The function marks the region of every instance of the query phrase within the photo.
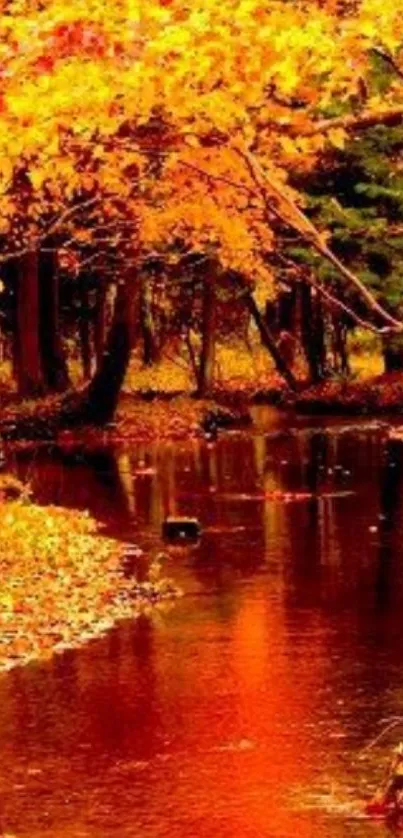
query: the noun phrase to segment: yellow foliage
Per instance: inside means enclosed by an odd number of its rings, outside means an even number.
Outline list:
[[[132,238],[137,240],[138,228],[143,244],[161,241],[167,236],[183,235],[191,247],[215,247],[224,263],[248,272],[263,273],[262,254],[273,245],[269,218],[263,216],[258,193],[248,195],[251,185],[247,168],[232,151],[236,144],[252,150],[263,171],[276,171],[277,180],[284,183],[289,169],[310,166],[327,141],[341,149],[345,138],[341,127],[317,136],[309,136],[312,125],[335,103],[356,105],[357,92],[368,74],[370,50],[375,44],[396,57],[403,44],[403,18],[398,2],[366,0],[352,4],[333,0],[262,3],[256,0],[197,0],[185,6],[182,0],[114,0],[106,5],[99,0],[72,0],[67,4],[54,0],[13,2],[0,17],[0,210],[1,228],[7,229],[10,222],[10,188],[16,170],[22,165],[29,175],[36,204],[25,209],[25,237],[42,236],[41,218],[60,213],[79,196],[97,195],[101,204],[118,195],[133,221]],[[384,95],[383,107],[402,106],[403,95],[401,78]],[[147,127],[154,121],[169,128],[167,139],[147,133]],[[140,158],[137,177],[127,173],[134,153]],[[181,166],[194,162],[200,167],[186,178]],[[149,176],[150,160],[161,163],[158,175]],[[18,215],[18,194],[13,211]]]
[[[345,145],[346,137],[346,133],[341,129],[337,128],[335,129],[331,129],[328,133],[329,139],[333,146],[339,149],[343,149]]]
[[[0,524],[2,535],[0,550],[1,591],[0,596],[0,670],[38,658],[46,658],[58,651],[81,644],[111,628],[116,620],[138,613],[141,603],[155,597],[171,595],[174,589],[162,580],[154,586],[147,582],[143,587],[125,580],[122,571],[123,545],[98,534],[96,522],[85,513],[53,507],[42,508],[26,502],[18,501],[11,503],[0,503]]]

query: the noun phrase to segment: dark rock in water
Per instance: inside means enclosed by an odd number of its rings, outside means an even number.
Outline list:
[[[218,434],[218,427],[213,417],[206,417],[202,422],[202,427],[204,438],[208,441],[216,441]]]
[[[198,540],[201,534],[201,528],[200,523],[196,518],[176,517],[168,517],[163,523],[162,532],[164,539],[172,541],[194,541]]]

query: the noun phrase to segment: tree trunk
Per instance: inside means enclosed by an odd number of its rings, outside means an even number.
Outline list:
[[[146,366],[150,366],[157,361],[158,355],[155,336],[155,326],[152,313],[151,304],[151,291],[148,278],[144,275],[141,280],[141,293],[140,316],[140,325],[143,341],[143,361]]]
[[[40,403],[39,409],[35,408],[21,415],[15,414],[0,420],[0,434],[8,439],[22,438],[37,439],[52,439],[58,431],[89,423],[101,426],[111,421],[114,414],[130,358],[134,331],[133,323],[138,321],[138,284],[122,281],[118,286],[113,317],[100,366],[87,386],[80,391],[71,391],[62,395],[56,403]]]
[[[87,284],[89,279],[85,274],[80,277],[79,297],[80,303],[79,309],[78,326],[79,343],[84,380],[90,380],[93,370],[93,356],[91,336],[90,307],[89,294]]]
[[[268,350],[274,361],[277,370],[284,379],[290,388],[295,392],[298,388],[298,384],[291,370],[286,363],[282,355],[277,346],[276,341],[259,309],[251,292],[247,291],[244,297],[245,303],[257,327],[263,344]]]
[[[100,368],[106,341],[107,329],[107,318],[106,314],[107,308],[107,290],[105,281],[100,278],[99,281],[99,287],[97,291],[96,306],[94,326],[94,346],[96,362],[96,370]]]
[[[80,315],[78,322],[78,329],[81,357],[82,367],[84,379],[88,381],[91,377],[92,371],[92,348],[91,343],[90,322],[88,317],[84,315]]]
[[[388,347],[383,350],[384,368],[386,373],[399,372],[403,372],[403,351],[394,350],[393,348]]]
[[[197,392],[197,396],[203,398],[209,395],[213,384],[215,359],[215,283],[216,276],[214,268],[211,268],[203,281],[202,318],[201,330],[202,332],[202,343],[198,373]]]
[[[40,348],[43,371],[47,389],[56,392],[64,392],[70,384],[66,361],[63,350],[60,332],[59,309],[59,279],[56,261],[56,255],[55,251],[40,252],[39,259],[39,328]]]
[[[383,339],[383,350],[384,368],[386,373],[399,372],[403,371],[403,338],[398,335]]]
[[[39,332],[39,293],[38,270],[38,255],[36,251],[30,251],[18,258],[16,265],[16,323],[15,346],[15,368],[19,394],[24,397],[37,397],[43,394],[45,390],[41,359]]]
[[[130,359],[134,332],[133,325],[138,319],[138,301],[139,291],[137,283],[133,284],[130,280],[122,280],[118,284],[113,318],[104,350],[101,363],[88,387],[84,404],[81,411],[82,420],[98,425],[107,424],[113,417]]]
[[[343,375],[349,375],[351,371],[349,362],[347,346],[347,334],[348,334],[346,325],[338,319],[333,318],[334,347],[335,363],[336,372],[337,370]]]
[[[326,377],[327,371],[326,356],[325,333],[322,308],[319,298],[313,296],[312,289],[307,283],[303,282],[300,285],[301,315],[301,337],[305,355],[308,363],[311,379],[314,384]]]
[[[187,328],[185,336],[185,342],[188,352],[192,371],[197,385],[198,375],[198,367],[196,355],[193,345],[189,327]]]

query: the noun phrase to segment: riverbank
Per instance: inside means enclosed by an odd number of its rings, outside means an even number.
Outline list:
[[[389,373],[366,379],[340,380],[329,380],[318,385],[305,388],[295,396],[286,396],[283,403],[294,408],[299,412],[305,413],[343,415],[363,415],[398,414],[403,413],[403,373]]]
[[[118,621],[138,615],[156,603],[176,596],[178,592],[170,581],[163,578],[159,561],[152,562],[143,582],[138,582],[133,575],[124,573],[127,546],[103,535],[96,521],[86,513],[52,506],[40,507],[29,501],[26,488],[18,500],[7,501],[8,485],[16,493],[18,481],[3,478],[0,487],[0,527],[1,531],[0,554],[1,583],[0,602],[0,672],[34,660],[47,659],[64,650],[82,645],[113,627]]]
[[[143,420],[151,437],[159,436],[159,429],[163,437],[169,438],[182,437],[190,432],[199,433],[205,414],[228,410],[229,421],[232,412],[234,425],[242,422],[253,405],[268,404],[289,412],[337,415],[362,415],[403,414],[403,373],[377,375],[371,378],[332,379],[313,385],[301,380],[298,392],[291,392],[279,379],[273,379],[267,386],[259,388],[250,386],[248,382],[227,389],[215,388],[211,400],[198,400],[185,393],[138,392],[123,398],[117,415],[116,428],[121,428],[123,436],[141,427]]]
[[[77,444],[88,449],[102,445],[141,441],[150,442],[156,439],[165,440],[178,440],[206,435],[211,438],[217,429],[246,426],[252,424],[249,412],[250,399],[243,395],[219,394],[213,399],[197,399],[188,394],[149,393],[145,394],[122,394],[113,423],[100,427],[81,424],[69,428],[68,422],[58,423],[58,406],[61,397],[52,397],[42,400],[10,405],[3,411],[0,420],[0,436],[3,440],[5,451],[9,449],[34,448],[43,445],[54,444],[66,449]]]
[[[66,448],[78,445],[91,448],[100,444],[117,444],[137,441],[150,442],[154,440],[178,440],[201,436],[212,439],[220,429],[246,427],[251,423],[250,410],[255,404],[269,404],[291,413],[339,415],[398,415],[403,413],[403,374],[395,373],[368,378],[332,379],[313,386],[301,380],[298,392],[293,394],[277,377],[261,387],[252,386],[246,379],[229,388],[216,387],[209,399],[198,399],[189,391],[149,389],[123,391],[113,423],[101,428],[88,425],[69,426],[68,417],[58,423],[58,396],[30,402],[15,402],[3,407],[0,420],[0,435],[14,447],[29,447],[51,443]]]

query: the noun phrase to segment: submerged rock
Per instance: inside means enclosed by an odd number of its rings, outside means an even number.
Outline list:
[[[177,517],[167,517],[163,523],[162,531],[164,539],[172,541],[190,541],[196,541],[200,538],[201,532],[201,525],[197,518]]]

